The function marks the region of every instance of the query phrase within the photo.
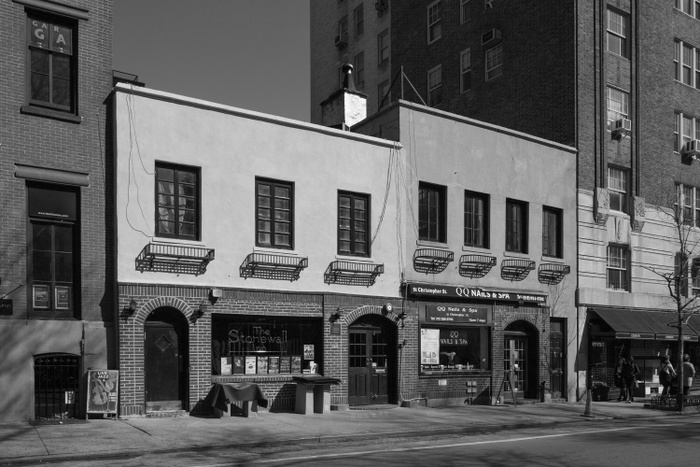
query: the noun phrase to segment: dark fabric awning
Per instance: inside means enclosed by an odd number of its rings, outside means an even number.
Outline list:
[[[596,307],[588,309],[594,312],[614,330],[616,338],[631,339],[662,340],[677,340],[678,336],[677,328],[669,325],[676,324],[677,320],[676,314],[672,312],[650,311],[638,311],[629,309]],[[699,341],[699,335],[696,329],[700,329],[700,318],[695,322],[696,328],[689,325],[683,327],[684,340],[695,342]]]

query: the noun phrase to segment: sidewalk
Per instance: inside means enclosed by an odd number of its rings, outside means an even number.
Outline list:
[[[58,424],[40,424],[33,426],[26,422],[0,423],[0,465],[29,465],[54,460],[126,457],[142,452],[175,452],[212,446],[265,444],[309,440],[316,442],[331,442],[338,439],[374,438],[378,436],[408,436],[429,432],[433,434],[445,433],[464,434],[488,433],[508,428],[520,428],[616,418],[654,418],[677,415],[677,412],[647,409],[642,403],[593,402],[591,406],[591,417],[584,417],[585,404],[564,403],[492,406],[467,406],[436,408],[395,408],[380,410],[353,410],[310,415],[261,412],[257,417],[203,418],[196,417],[74,421]],[[699,413],[694,406],[683,412],[689,415]]]

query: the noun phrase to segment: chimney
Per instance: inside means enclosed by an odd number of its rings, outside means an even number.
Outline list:
[[[347,130],[357,123],[365,119],[367,115],[367,95],[356,90],[352,73],[353,67],[350,63],[343,64],[343,87],[334,92],[325,100],[320,104],[322,108],[322,125]]]

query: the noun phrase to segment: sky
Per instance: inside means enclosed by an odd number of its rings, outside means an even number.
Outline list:
[[[113,69],[136,75],[149,88],[304,121],[310,120],[310,61],[309,0],[114,0]]]

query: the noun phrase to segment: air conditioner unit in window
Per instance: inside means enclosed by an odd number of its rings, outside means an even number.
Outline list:
[[[501,30],[495,28],[488,31],[482,35],[482,39],[481,41],[482,45],[485,45],[490,42],[496,40],[500,40],[502,36],[501,34]]]
[[[688,156],[692,156],[696,157],[700,155],[700,140],[689,140],[685,145],[683,149],[683,153]]]
[[[614,122],[613,126],[612,131],[614,135],[625,136],[632,132],[632,124],[631,120],[626,118],[622,118]]]
[[[335,46],[340,49],[341,49],[347,46],[347,36],[343,34],[344,35],[337,35],[335,38]]]

